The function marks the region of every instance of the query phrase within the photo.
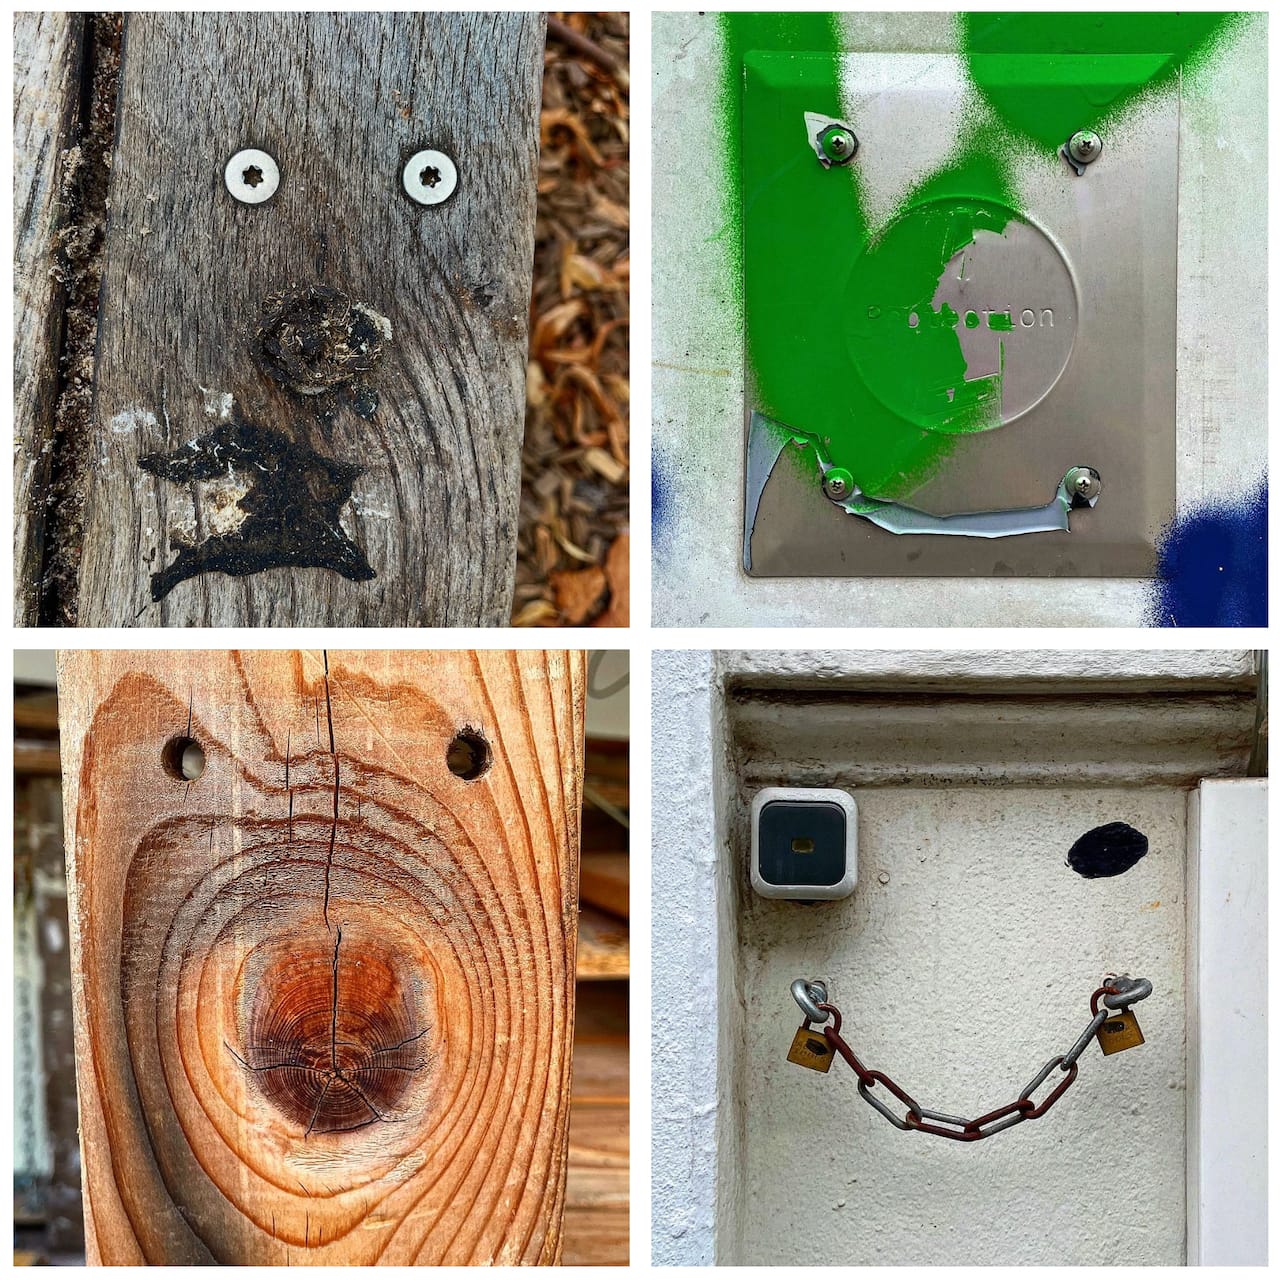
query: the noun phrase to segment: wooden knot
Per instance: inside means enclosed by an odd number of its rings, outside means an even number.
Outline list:
[[[250,1074],[268,1102],[292,1125],[304,1131],[304,1135],[350,1132],[381,1121],[396,1122],[406,1117],[395,1115],[415,1074],[426,1068],[426,1029],[416,1026],[411,999],[387,958],[344,939],[340,928],[333,947],[294,955],[263,975],[253,1005],[243,1052],[230,1051]]]
[[[372,370],[392,338],[391,322],[368,306],[329,286],[317,284],[291,288],[273,295],[265,301],[253,351],[266,374],[299,395],[315,395],[354,382],[359,376]]]

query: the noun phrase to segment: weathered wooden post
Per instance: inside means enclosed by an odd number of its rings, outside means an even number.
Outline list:
[[[60,655],[60,696],[88,1260],[99,1263],[350,1264],[555,1263],[560,1254],[572,1033],[585,663],[578,652],[74,652]]]
[[[21,318],[18,440],[18,620],[87,625],[504,625],[514,582],[545,17],[530,13],[238,13],[128,13],[112,76],[94,82],[97,134],[40,100],[18,122],[39,149],[23,170],[33,199],[19,244],[31,294]],[[26,22],[24,48],[47,69],[35,80],[54,103],[71,93],[112,29],[94,23],[82,48],[77,23]],[[69,287],[100,269],[103,287],[78,300],[49,293],[47,248],[66,223],[85,252]],[[84,324],[62,327],[75,350],[49,351],[64,302]],[[71,132],[84,144],[57,157]]]

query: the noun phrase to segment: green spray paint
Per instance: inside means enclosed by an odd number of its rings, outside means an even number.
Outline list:
[[[823,168],[806,136],[805,112],[840,117],[838,53],[829,25],[825,50],[818,53],[743,52],[742,130],[750,144],[740,151],[745,261],[744,306],[748,321],[754,402],[766,415],[821,437],[841,465],[856,466],[859,485],[882,497],[906,493],[950,450],[949,436],[999,425],[1000,375],[969,383],[953,310],[931,305],[945,264],[982,230],[999,233],[1012,215],[1003,169],[975,148],[962,150],[956,160],[912,193],[899,218],[881,235],[871,238],[856,165]],[[722,21],[733,31],[740,15],[725,15]]]
[[[1236,28],[1244,15],[1235,13],[1032,13],[969,13],[958,15],[958,36],[972,82],[1006,125],[1022,138],[1053,156],[1073,132],[1085,126],[1104,133],[1135,101],[1173,87],[1179,72],[1203,62]]]
[[[734,300],[740,308],[744,298],[737,292],[742,280],[743,171],[742,122],[745,53],[753,49],[805,51],[826,51],[827,73],[815,89],[830,106],[829,114],[838,115],[838,48],[833,15],[822,13],[737,13],[720,15],[722,51],[719,97],[720,135],[726,144],[716,149],[723,163],[724,226],[734,274]]]
[[[952,308],[932,306],[943,268],[981,232],[997,234],[1023,215],[1009,179],[1013,149],[1029,140],[1049,164],[1061,165],[1057,149],[1074,128],[1103,126],[1136,100],[1171,83],[1178,70],[1224,37],[1233,15],[960,15],[957,30],[972,83],[1014,135],[968,120],[950,159],[906,197],[886,228],[873,235],[859,186],[861,155],[851,165],[823,169],[805,134],[804,112],[845,118],[839,95],[840,40],[831,14],[721,14],[724,53],[721,105],[726,173],[726,220],[747,328],[752,404],[774,419],[820,437],[866,492],[887,498],[904,498],[944,464],[960,436],[1000,425],[1000,374],[970,381]],[[1012,330],[1012,317],[992,314],[986,322],[996,332]]]

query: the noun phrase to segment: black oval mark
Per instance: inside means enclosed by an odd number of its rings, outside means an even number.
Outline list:
[[[1100,878],[1116,876],[1128,871],[1149,851],[1148,839],[1143,833],[1123,822],[1114,822],[1092,829],[1080,837],[1072,846],[1067,856],[1067,865],[1085,878]]]

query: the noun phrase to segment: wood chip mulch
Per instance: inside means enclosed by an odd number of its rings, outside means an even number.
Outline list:
[[[541,151],[517,573],[513,626],[627,625],[629,605],[629,34],[627,13],[552,14],[549,20],[541,117]]]

